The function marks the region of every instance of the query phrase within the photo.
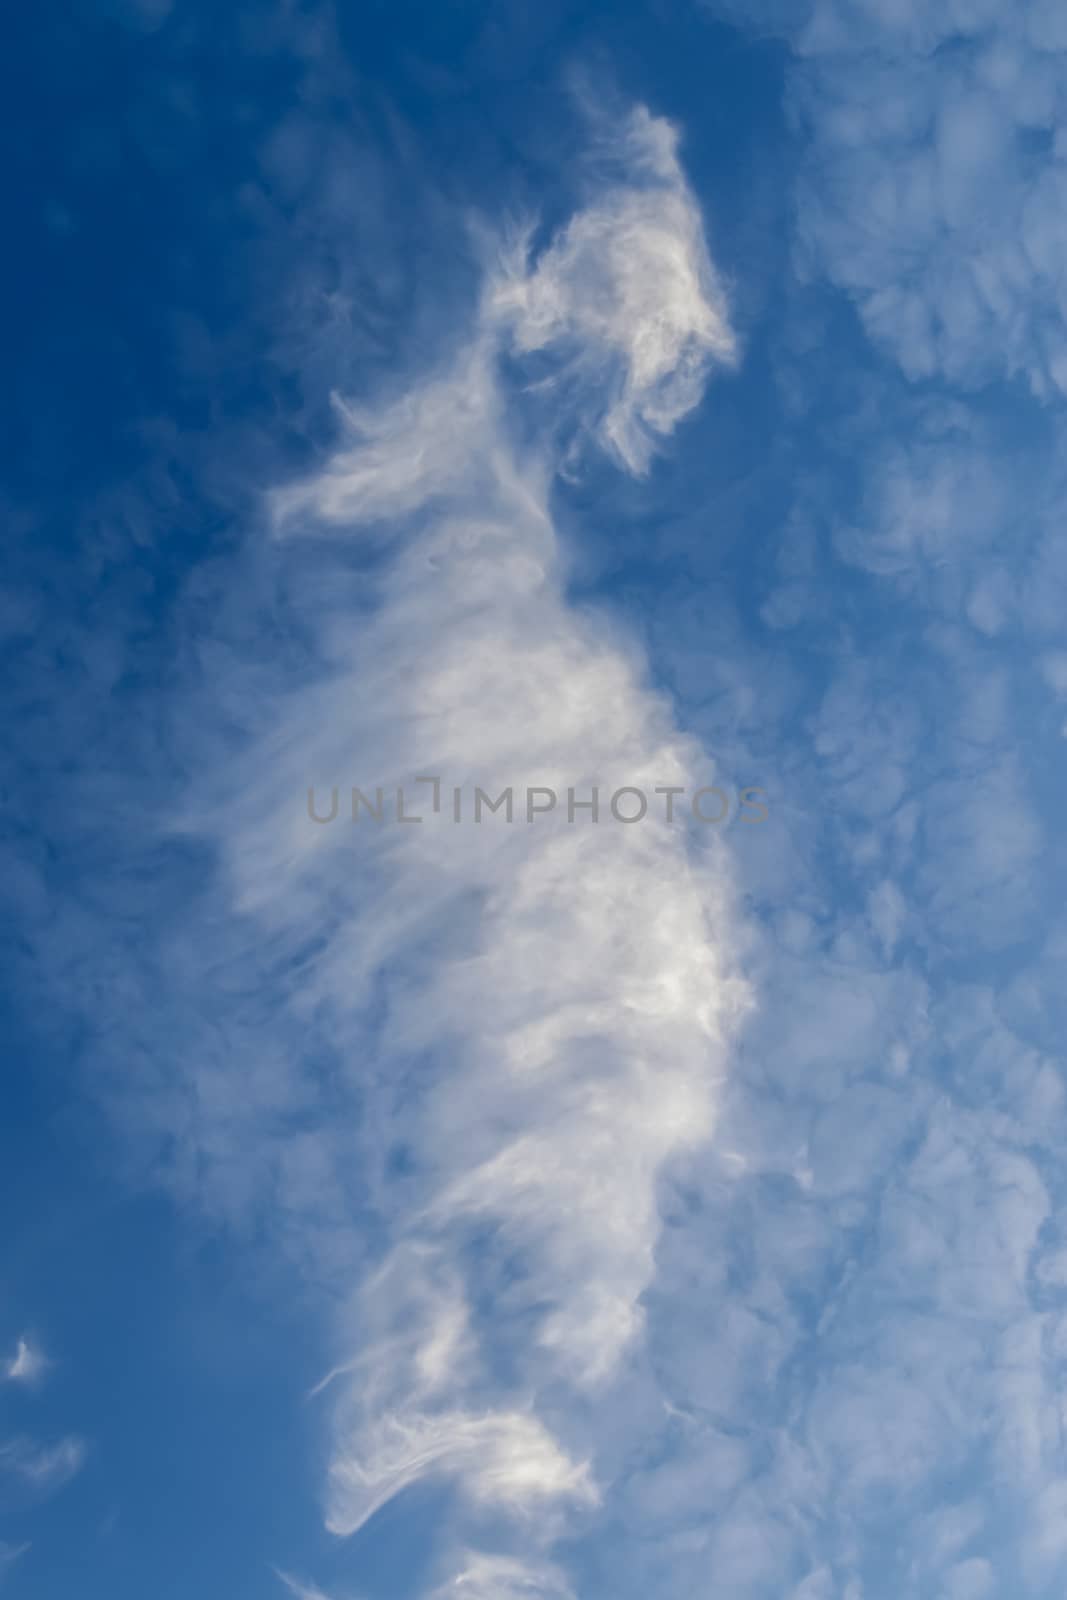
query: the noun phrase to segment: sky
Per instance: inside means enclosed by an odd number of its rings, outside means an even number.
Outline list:
[[[3,763],[0,1168],[0,1595],[28,1600],[866,1600],[1061,1600],[1067,1581],[1067,1109],[1064,1080],[1067,728],[1067,12],[1054,0],[446,0],[44,0],[13,18],[1,65],[8,236],[0,259]]]

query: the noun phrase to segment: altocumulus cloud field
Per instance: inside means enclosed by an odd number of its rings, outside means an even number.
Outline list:
[[[1067,156],[1067,24],[1046,0],[804,0],[393,4],[108,0],[38,8],[16,22],[3,99],[13,243],[5,272],[3,680],[4,1114],[0,1128],[0,1587],[24,1597],[454,1600],[1060,1600],[1067,1578],[1064,885],[1067,308],[1060,257]]]

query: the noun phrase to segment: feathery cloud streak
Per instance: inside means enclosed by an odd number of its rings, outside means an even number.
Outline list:
[[[295,1004],[322,1020],[372,1106],[367,1133],[387,1150],[376,1200],[389,1243],[346,1316],[338,1369],[327,1383],[335,1411],[326,1521],[337,1534],[352,1534],[389,1498],[425,1475],[450,1479],[470,1506],[518,1517],[536,1546],[553,1535],[566,1508],[598,1503],[596,1409],[642,1335],[642,1297],[655,1273],[658,1177],[671,1158],[709,1138],[728,1033],[748,1001],[724,954],[730,890],[722,851],[657,823],[611,833],[599,828],[404,829],[338,834],[309,825],[302,801],[308,786],[359,770],[399,781],[424,773],[466,775],[493,792],[528,773],[545,783],[697,784],[710,763],[647,684],[637,654],[600,619],[568,605],[550,503],[552,477],[571,457],[577,425],[633,472],[645,472],[656,444],[697,402],[712,364],[733,359],[734,343],[670,127],[639,109],[627,121],[588,205],[536,256],[528,233],[504,246],[489,272],[474,326],[449,366],[418,379],[385,409],[339,405],[348,440],[318,474],[274,496],[278,534],[388,540],[371,614],[355,622],[336,609],[321,624],[319,679],[278,705],[271,733],[252,744],[231,798],[188,819],[220,844],[233,911],[306,959]],[[554,412],[538,438],[520,443],[501,360],[540,351],[557,363],[539,391],[566,397],[569,433]],[[562,1579],[538,1564],[488,1569],[488,1557],[466,1556],[456,1593],[563,1594]],[[372,1060],[362,1059],[372,1001],[384,1015]]]
[[[3,1375],[8,1381],[30,1385],[37,1381],[47,1369],[48,1363],[43,1351],[24,1338],[20,1338],[17,1343],[15,1354],[3,1364]]]

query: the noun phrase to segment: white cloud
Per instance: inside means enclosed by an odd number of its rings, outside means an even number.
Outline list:
[[[986,1559],[976,1558],[959,1563],[945,1574],[946,1600],[984,1600],[996,1589],[996,1581],[992,1565]]]
[[[305,1582],[279,1569],[275,1569],[275,1574],[281,1582],[297,1600],[332,1600],[319,1588],[313,1584]]]
[[[967,386],[1020,374],[1042,397],[1067,393],[1067,327],[1061,283],[1064,180],[1055,135],[1066,80],[1061,7],[1032,3],[1006,7],[993,1],[891,0],[854,5],[828,0],[790,7],[711,0],[711,8],[751,27],[769,24],[791,38],[798,62],[791,86],[793,106],[811,138],[797,199],[799,266],[809,276],[824,276],[851,294],[870,337],[892,354],[913,381],[941,377]]]
[[[679,174],[675,130],[640,107],[630,116],[612,153],[621,170],[620,180],[600,190],[531,266],[528,235],[511,252],[504,275],[491,285],[488,300],[492,313],[509,321],[517,351],[561,350],[583,387],[597,390],[599,414],[595,425],[602,442],[633,472],[646,471],[658,436],[667,435],[700,400],[712,362],[733,363],[737,344],[728,322],[724,296],[706,249],[699,210]]]
[[[555,1568],[541,1564],[529,1564],[508,1556],[469,1553],[458,1573],[434,1592],[433,1600],[495,1600],[572,1600],[572,1592],[561,1573]]]
[[[50,1494],[61,1488],[81,1470],[87,1455],[86,1442],[75,1436],[68,1436],[52,1446],[45,1446],[24,1438],[13,1438],[0,1442],[0,1471],[12,1474],[36,1493],[43,1495]]]
[[[1041,661],[1041,669],[1046,682],[1057,698],[1067,698],[1067,652],[1054,651],[1046,654]]]
[[[25,1338],[20,1338],[17,1343],[15,1354],[4,1363],[3,1372],[8,1381],[28,1384],[32,1384],[42,1376],[48,1365],[48,1361],[42,1350]]]
[[[1014,511],[994,436],[939,404],[905,447],[884,441],[894,419],[877,412],[860,513],[845,525],[832,500],[790,523],[773,625],[820,624],[816,669],[744,655],[711,591],[662,602],[660,666],[680,628],[727,709],[688,706],[711,749],[740,725],[756,732],[788,795],[747,869],[766,933],[740,927],[722,858],[652,826],[621,837],[559,829],[308,830],[302,800],[308,783],[388,782],[439,769],[448,781],[589,783],[601,775],[683,782],[708,769],[623,637],[567,600],[550,487],[580,429],[636,471],[731,346],[668,126],[637,116],[589,175],[588,205],[543,248],[536,232],[504,246],[459,352],[381,400],[338,403],[344,443],[317,474],[275,497],[281,542],[244,564],[231,638],[187,642],[209,688],[181,748],[192,769],[218,763],[184,820],[219,849],[228,901],[150,948],[171,999],[122,1058],[130,1125],[158,1136],[179,1189],[230,1221],[251,1217],[343,1308],[322,1396],[332,1418],[328,1516],[342,1534],[422,1475],[446,1476],[456,1543],[511,1538],[524,1556],[460,1555],[441,1594],[489,1598],[566,1591],[541,1554],[568,1514],[593,1511],[610,1536],[579,1556],[611,1569],[582,1592],[700,1599],[714,1573],[736,1599],[854,1600],[880,1593],[1020,1592],[1015,1526],[1038,1581],[1057,1584],[1062,1561],[1063,1238],[1053,1228],[1063,1130],[1058,945],[1040,982],[1022,963],[1014,995],[958,979],[995,956],[985,929],[1001,907],[1028,933],[1044,844],[1030,772],[1014,738],[1011,678],[980,654],[1041,617],[1042,651],[1062,632],[1059,484]],[[967,381],[1016,369],[1046,393],[1056,351],[1041,342],[1057,255],[1042,129],[1012,130],[1011,94],[1049,107],[1028,53],[975,41],[992,12],[925,4],[797,4],[780,7],[789,24],[808,16],[795,106],[816,130],[799,217],[805,270],[846,288],[880,344],[911,374]],[[301,123],[271,149],[271,191],[298,205],[291,236],[336,223],[383,173]],[[94,952],[92,994],[136,1011],[142,951]],[[322,327],[323,365],[357,370],[369,343],[337,294]],[[743,997],[729,979],[735,941],[758,974],[762,1006],[725,1077],[725,1045]],[[1030,152],[1031,207],[1000,199],[1011,142]],[[1031,5],[1020,28],[1043,51],[1052,14]],[[1029,518],[1045,531],[1044,556],[1020,559]],[[972,653],[949,640],[945,617],[978,630]],[[1010,481],[1052,479],[1035,450]],[[263,594],[279,604],[262,633],[250,616]],[[985,227],[985,206],[1010,218],[1008,242]],[[348,248],[336,270],[346,293],[360,278]],[[26,886],[47,923],[46,886]],[[1052,1021],[1046,1055],[1027,1041]]]
[[[0,1541],[0,1584],[3,1583],[11,1566],[30,1549],[28,1541],[19,1545],[14,1545],[8,1542]]]
[[[267,732],[259,690],[245,706],[231,683],[230,712],[256,726],[245,757],[191,798],[182,825],[216,842],[232,917],[302,974],[290,1000],[295,1021],[311,1018],[363,1095],[363,1127],[344,1155],[358,1161],[390,1244],[342,1320],[335,1369],[319,1388],[334,1410],[326,1521],[340,1535],[353,1532],[388,1499],[427,1474],[452,1480],[468,1506],[512,1514],[536,1547],[550,1539],[568,1509],[592,1509],[604,1492],[595,1469],[601,1398],[641,1345],[644,1294],[656,1273],[659,1179],[674,1158],[710,1139],[729,1034],[749,1002],[726,953],[731,904],[726,855],[711,837],[695,842],[683,822],[568,823],[451,825],[447,784],[602,788],[710,782],[711,764],[648,684],[639,652],[604,620],[567,603],[550,488],[570,446],[554,425],[520,443],[500,358],[511,347],[558,349],[573,415],[634,471],[698,399],[711,362],[731,355],[733,343],[669,126],[638,111],[599,157],[614,173],[533,262],[521,251],[490,276],[474,328],[453,360],[383,406],[338,404],[346,442],[316,475],[274,496],[277,533],[312,537],[321,563],[325,535],[358,551],[373,536],[381,554],[358,615],[328,603],[317,634],[315,671],[272,704]],[[416,827],[314,826],[303,808],[308,785],[409,785],[421,773],[443,775],[446,811]],[[370,1043],[365,1018],[372,998],[385,1020]],[[326,1132],[319,1144],[329,1171],[337,1160]]]
[[[597,1499],[587,1463],[571,1461],[535,1417],[498,1410],[484,1416],[440,1409],[430,1415],[391,1415],[368,1425],[358,1417],[349,1437],[341,1421],[330,1476],[326,1525],[339,1536],[351,1535],[400,1490],[425,1476],[441,1473],[459,1480],[467,1496],[476,1504],[514,1512],[537,1511],[557,1501],[594,1505]]]

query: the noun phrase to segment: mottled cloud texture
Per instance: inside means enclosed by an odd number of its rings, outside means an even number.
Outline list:
[[[1022,378],[1041,397],[1067,393],[1067,332],[1064,327],[1064,105],[1067,20],[1058,0],[1029,0],[1009,7],[994,0],[800,0],[795,4],[724,2],[709,7],[743,26],[771,26],[787,38],[798,60],[790,85],[792,117],[807,146],[797,195],[797,268],[803,277],[826,275],[853,298],[870,337],[895,357],[913,380],[942,376],[969,388],[1005,376]]]
[[[897,1594],[1057,1596],[1065,1582],[1063,1403],[1065,1365],[1063,1008],[1055,972],[1062,953],[1062,620],[1064,481],[1062,466],[1067,337],[1060,259],[1067,20],[1060,6],[814,0],[797,6],[714,4],[716,15],[786,40],[785,89],[798,170],[784,273],[793,310],[775,374],[797,417],[820,420],[792,494],[761,612],[777,654],[749,665],[758,710],[728,733],[734,755],[756,740],[773,754],[792,811],[775,851],[749,860],[740,881],[764,911],[751,969],[761,998],[721,1104],[713,1165],[734,1153],[729,1204],[702,1178],[708,1225],[685,1315],[663,1335],[688,1374],[683,1401],[759,1445],[713,1548],[729,1550],[730,1594],[869,1600]],[[827,667],[817,688],[784,658],[812,650]],[[743,1248],[730,1224],[743,1215]]]

